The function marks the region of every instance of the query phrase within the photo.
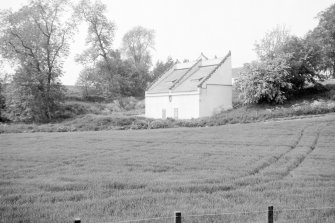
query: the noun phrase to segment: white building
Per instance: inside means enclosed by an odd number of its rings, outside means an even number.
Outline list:
[[[149,118],[160,118],[164,119],[168,117],[179,119],[186,119],[210,116],[219,111],[232,108],[232,80],[231,51],[224,58],[208,59],[202,54],[198,60],[191,62],[175,64],[174,66],[155,81],[148,89],[145,93],[145,116]]]

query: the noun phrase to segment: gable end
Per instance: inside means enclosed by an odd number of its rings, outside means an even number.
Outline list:
[[[216,72],[221,65],[225,63],[225,62],[231,55],[231,51],[228,52],[228,53],[220,63],[205,77],[198,86],[198,87],[202,87],[203,84]]]

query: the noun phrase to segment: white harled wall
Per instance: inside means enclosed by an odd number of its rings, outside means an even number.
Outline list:
[[[216,71],[203,85],[200,91],[200,117],[210,116],[223,110],[232,108],[232,74],[231,61],[231,57],[228,57],[224,63]]]
[[[155,94],[151,95],[146,93],[145,102],[145,116],[149,118],[154,118],[158,119],[162,118],[162,110],[166,108],[166,117],[175,118],[175,108],[179,109],[178,110],[178,119],[184,119],[199,118],[199,92],[198,91],[194,92],[181,93],[161,94]],[[169,96],[171,96],[171,100],[170,102]]]
[[[205,117],[210,116],[223,110],[226,110],[232,108],[232,86],[207,85],[207,89],[201,89],[200,100],[200,107],[199,116],[201,117]]]

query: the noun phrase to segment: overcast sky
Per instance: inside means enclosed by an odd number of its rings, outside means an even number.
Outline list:
[[[324,10],[334,3],[334,0],[102,0],[107,6],[108,10],[107,14],[108,18],[115,22],[117,29],[115,35],[114,47],[119,49],[124,33],[138,25],[155,30],[155,49],[152,53],[154,63],[158,60],[165,60],[168,56],[181,60],[185,59],[194,60],[203,52],[206,56],[211,58],[215,56],[222,57],[230,50],[232,51],[232,61],[233,67],[238,67],[255,59],[254,43],[262,38],[266,32],[272,29],[277,25],[284,25],[295,35],[302,37],[317,25],[316,17],[319,12]],[[82,25],[71,46],[71,53],[64,66],[65,73],[61,80],[67,85],[74,85],[82,66],[75,63],[73,58],[85,48],[86,27]],[[11,8],[15,10],[27,2],[26,0],[0,0],[0,9]]]

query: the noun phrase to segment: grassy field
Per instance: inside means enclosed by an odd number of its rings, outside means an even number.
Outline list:
[[[275,206],[275,222],[335,222],[335,209],[309,210],[282,210],[286,209],[303,209],[335,206],[335,113],[322,116],[288,121],[228,125],[217,127],[197,128],[160,129],[156,130],[44,133],[0,134],[0,222],[73,222],[73,217],[80,217],[83,222],[109,222],[136,219],[172,216],[174,211],[181,211],[184,217],[183,222],[266,222],[267,216],[266,210],[269,205]],[[232,212],[249,212],[261,211],[257,213],[231,215],[193,216],[198,215]],[[172,219],[156,219],[142,222],[172,222]]]

